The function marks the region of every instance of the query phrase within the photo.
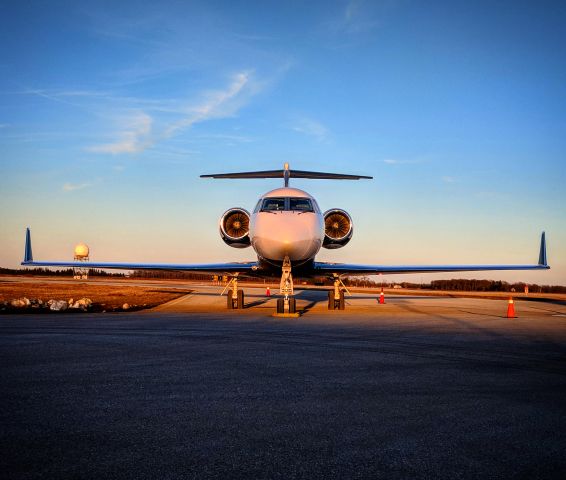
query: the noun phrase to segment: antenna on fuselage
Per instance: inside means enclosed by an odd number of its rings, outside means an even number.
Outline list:
[[[200,175],[201,178],[230,179],[251,179],[274,178],[284,178],[284,187],[289,187],[289,178],[321,179],[338,180],[349,180],[372,179],[374,178],[371,176],[355,175],[307,171],[295,170],[291,170],[287,161],[284,165],[283,170],[277,170],[242,172]]]

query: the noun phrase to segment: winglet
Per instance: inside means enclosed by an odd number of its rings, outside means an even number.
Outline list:
[[[545,237],[545,232],[542,232],[540,248],[538,265],[547,266],[546,242]]]
[[[31,240],[30,228],[28,227],[26,230],[26,236],[25,247],[24,258],[23,263],[25,264],[26,263],[33,262],[33,258]]]

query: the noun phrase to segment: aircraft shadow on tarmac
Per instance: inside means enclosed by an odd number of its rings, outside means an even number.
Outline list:
[[[326,291],[312,291],[304,290],[299,292],[295,296],[295,298],[308,301],[308,303],[302,306],[300,310],[306,312],[312,308],[317,304],[326,301]],[[279,298],[279,295],[275,295],[268,297],[262,295],[258,295],[248,294],[245,298],[257,298],[259,299],[248,303],[246,303],[244,308],[251,308],[262,305],[266,303],[270,300],[274,298]]]
[[[327,290],[301,290],[296,296],[297,299],[306,300],[308,303],[302,306],[301,310],[304,312],[307,312],[319,303],[327,302]]]
[[[271,297],[263,297],[259,295],[248,295],[247,298],[254,297],[259,298],[261,299],[250,302],[244,304],[244,308],[246,309],[256,307],[262,305],[266,303],[270,300]]]
[[[301,306],[302,312],[307,312],[319,303],[327,303],[327,290],[301,290],[294,296],[298,299],[307,301],[306,305]],[[276,293],[272,296],[268,296],[261,294],[248,293],[246,292],[244,309],[249,309],[263,305],[272,300],[279,297]],[[215,292],[210,292],[196,291],[191,294],[200,297],[218,297],[219,293]],[[371,299],[376,297],[367,297]]]

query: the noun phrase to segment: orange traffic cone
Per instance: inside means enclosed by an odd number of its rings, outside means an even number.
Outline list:
[[[385,304],[384,293],[383,289],[382,287],[381,292],[379,298],[379,304]]]
[[[269,296],[267,297],[271,296],[270,289],[269,285],[268,287],[267,285],[266,292],[266,296]]]
[[[508,302],[507,317],[508,318],[517,318],[515,314],[514,303],[514,301],[512,297],[510,297]]]

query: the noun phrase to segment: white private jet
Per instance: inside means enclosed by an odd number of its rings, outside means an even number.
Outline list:
[[[252,213],[242,208],[230,208],[219,219],[220,235],[224,242],[234,248],[252,247],[257,255],[257,260],[242,263],[200,264],[159,264],[33,261],[30,232],[27,228],[23,266],[95,268],[105,269],[186,271],[226,275],[232,277],[229,284],[231,291],[227,297],[227,305],[229,309],[244,307],[244,291],[238,288],[238,277],[281,277],[280,290],[282,297],[277,300],[277,313],[295,313],[296,303],[293,294],[293,274],[303,277],[330,277],[334,282],[334,288],[328,292],[328,309],[345,309],[344,286],[341,280],[342,276],[412,273],[508,270],[542,270],[551,268],[547,265],[545,234],[542,232],[538,264],[532,265],[426,265],[400,266],[368,265],[316,262],[315,257],[321,248],[334,249],[343,247],[352,239],[353,223],[349,214],[343,210],[335,208],[322,212],[314,198],[306,192],[289,186],[289,178],[348,180],[369,179],[373,177],[293,170],[285,163],[283,170],[200,175],[204,178],[229,179],[284,178],[284,187],[270,191],[261,196]]]

